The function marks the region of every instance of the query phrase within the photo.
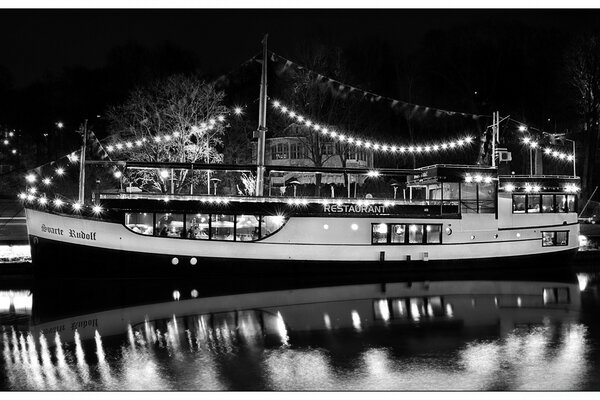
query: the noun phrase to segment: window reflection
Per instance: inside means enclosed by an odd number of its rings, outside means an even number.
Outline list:
[[[391,236],[391,243],[405,243],[405,225],[403,224],[398,224],[396,225],[392,225],[391,228],[392,229]]]
[[[526,209],[525,207],[526,201],[526,195],[514,195],[513,198],[513,212],[516,213],[525,213]]]
[[[542,195],[542,209],[544,213],[549,213],[554,212],[554,195]]]
[[[246,241],[257,240],[259,237],[259,217],[251,215],[238,215],[236,223],[236,241]]]
[[[186,214],[186,231],[187,229],[186,237],[190,239],[209,239],[209,221],[210,219],[209,214]]]
[[[161,213],[156,213],[156,231],[158,234],[158,236],[171,237],[185,237],[183,229],[183,214]]]
[[[408,242],[412,244],[421,243],[423,242],[423,225],[420,225],[412,224],[410,225],[409,226],[409,233],[408,238],[409,238]]]
[[[426,226],[427,238],[427,243],[436,244],[441,243],[441,238],[442,226],[440,225],[428,225]]]
[[[217,240],[234,241],[234,215],[213,214],[211,218],[211,239]]]
[[[530,195],[528,198],[528,205],[527,209],[528,209],[527,213],[539,213],[541,210],[541,199],[539,195]]]
[[[382,243],[387,243],[388,226],[384,223],[380,223],[382,224],[373,224],[372,227],[372,242],[373,244]]]
[[[153,235],[154,231],[153,224],[153,213],[125,213],[125,223],[126,227],[134,232],[146,235]]]
[[[285,218],[282,216],[276,215],[274,216],[264,216],[263,219],[261,229],[261,237],[266,236],[276,231],[281,228],[285,221]]]
[[[173,213],[124,213],[124,225],[131,231],[142,234],[166,237],[193,239],[236,241],[255,241],[266,237],[279,230],[287,220],[283,215],[262,216],[258,215],[234,215],[197,213],[193,214]]]

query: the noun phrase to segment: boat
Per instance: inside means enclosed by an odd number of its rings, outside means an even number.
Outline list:
[[[236,165],[176,162],[160,163],[121,160],[110,164],[123,170],[153,169],[166,179],[176,171],[207,173],[218,171],[237,173],[257,172],[254,193],[219,195],[211,192],[210,178],[206,194],[158,193],[132,189],[94,193],[93,203],[85,195],[85,166],[95,161],[86,159],[85,134],[80,159],[80,188],[78,201],[53,200],[42,194],[34,183],[45,181],[45,176],[33,173],[27,176],[28,188],[21,196],[24,203],[32,258],[37,275],[136,277],[144,276],[219,275],[240,279],[246,276],[280,277],[361,273],[416,272],[441,270],[452,273],[460,269],[512,269],[535,265],[544,268],[567,268],[578,247],[579,227],[577,215],[578,177],[569,175],[518,175],[503,173],[501,153],[494,147],[499,144],[500,118],[495,116],[493,151],[492,165],[435,164],[415,169],[274,165],[265,164],[266,96],[266,58],[263,63],[256,165]],[[394,181],[387,192],[356,194],[321,196],[299,196],[273,192],[268,182],[273,176],[286,177],[295,174],[337,175],[345,179],[350,176]],[[389,151],[435,151],[437,146],[382,147]],[[441,145],[442,149],[467,146],[472,137]],[[116,148],[145,145],[141,141],[116,144]],[[377,148],[381,145],[365,142],[364,147]],[[273,106],[285,111],[280,102]]]

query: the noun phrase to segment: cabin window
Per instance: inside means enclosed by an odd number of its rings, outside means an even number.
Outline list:
[[[478,203],[478,213],[495,213],[496,207],[496,187],[495,183],[486,183],[482,182],[477,184],[478,195],[477,199]]]
[[[209,228],[210,218],[209,214],[186,214],[186,237],[190,239],[209,239]]]
[[[409,226],[408,243],[412,244],[416,244],[423,243],[423,225],[411,224]]]
[[[234,221],[234,215],[212,214],[211,219],[211,239],[217,240],[232,241],[234,240],[234,232],[235,228]]]
[[[286,220],[284,216],[276,215],[272,216],[240,215],[208,214],[201,213],[193,214],[153,213],[125,213],[125,226],[136,233],[175,238],[234,241],[255,241],[263,238],[277,231],[285,224]]]
[[[264,216],[262,220],[261,229],[261,238],[267,236],[281,228],[285,222],[285,218],[282,216],[277,215],[273,216]]]
[[[576,212],[576,196],[574,195],[567,195],[567,204],[569,212]]]
[[[442,224],[393,224],[379,223],[377,224],[372,224],[372,244],[442,244]]]
[[[236,241],[251,241],[259,239],[259,219],[260,217],[252,215],[238,215],[236,223]]]
[[[537,195],[528,195],[527,202],[527,213],[539,213],[541,210],[541,196]]]
[[[155,231],[158,236],[169,237],[185,237],[184,232],[184,227],[183,214],[163,213],[156,213],[156,220]]]
[[[442,231],[442,226],[437,224],[433,225],[429,224],[430,225],[426,225],[426,234],[427,240],[426,240],[428,244],[439,244],[441,243]]]
[[[556,208],[557,212],[561,213],[565,213],[569,211],[568,209],[567,196],[565,195],[556,195],[555,198]]]
[[[443,182],[443,199],[446,204],[458,204],[460,197],[459,189],[460,185],[458,182]]]
[[[405,242],[405,234],[406,230],[404,224],[394,224],[392,225],[391,226],[391,243],[399,243],[404,244]]]
[[[461,183],[461,213],[477,213],[477,184],[472,182],[468,183],[464,182],[466,183]]]
[[[134,232],[146,235],[153,235],[154,230],[153,225],[153,213],[125,213],[125,226]]]
[[[547,213],[552,213],[555,211],[554,204],[554,195],[551,195],[545,194],[543,195],[542,196],[542,212]]]
[[[562,213],[571,212],[576,212],[576,195],[552,194],[516,194],[512,196],[513,204],[513,213],[553,213],[558,212]]]
[[[381,224],[373,224],[372,227],[372,244],[384,244],[388,242],[388,225],[384,223],[379,223]]]
[[[513,195],[513,213],[525,213],[526,211],[526,195]]]
[[[542,247],[559,246],[568,246],[568,237],[569,231],[542,231]]]

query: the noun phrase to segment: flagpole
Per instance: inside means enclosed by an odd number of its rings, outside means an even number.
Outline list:
[[[257,144],[257,175],[255,196],[263,196],[264,183],[265,157],[266,123],[267,95],[267,44],[268,34],[266,34],[263,39],[263,55],[260,90],[259,111],[259,119],[258,128],[254,133],[254,137],[258,139]]]
[[[83,136],[82,143],[80,160],[79,187],[79,194],[78,199],[80,204],[83,204],[85,199],[85,175],[86,151],[87,129],[87,119],[86,119],[83,126],[82,131]]]

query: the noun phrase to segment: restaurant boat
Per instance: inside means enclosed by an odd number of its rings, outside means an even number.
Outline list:
[[[32,173],[27,178],[30,188],[20,196],[24,201],[34,267],[38,274],[81,276],[103,275],[116,276],[170,276],[180,274],[228,275],[238,277],[260,274],[270,277],[316,274],[444,269],[451,272],[459,268],[485,268],[506,269],[524,266],[567,267],[578,247],[577,191],[579,178],[570,176],[501,175],[494,156],[491,166],[437,164],[415,169],[342,168],[265,165],[266,97],[266,58],[263,63],[256,165],[241,165],[182,163],[116,162],[122,170],[140,168],[171,173],[184,170],[200,173],[208,171],[256,172],[255,195],[241,196],[226,195],[202,194],[153,193],[138,191],[94,192],[94,204],[85,203],[85,135],[79,162],[81,171],[79,201],[70,203],[49,199],[35,189],[35,182],[47,179]],[[358,199],[348,191],[347,197],[281,196],[265,190],[265,180],[277,174],[284,177],[296,174],[323,174],[380,179],[394,179],[394,193],[369,193]],[[493,146],[497,145],[500,120],[495,118]],[[453,141],[449,147],[461,146],[471,139]],[[396,196],[399,185],[403,196]]]

